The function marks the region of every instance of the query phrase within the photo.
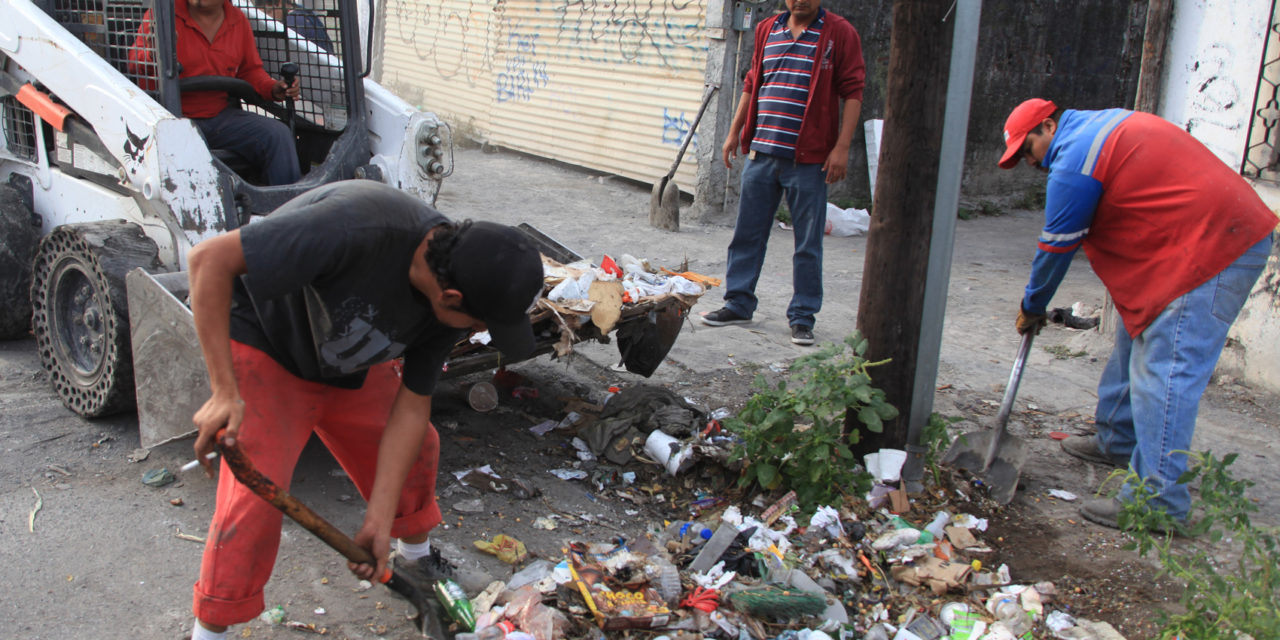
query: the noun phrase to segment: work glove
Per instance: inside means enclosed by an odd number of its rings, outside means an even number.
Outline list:
[[[1031,332],[1037,336],[1040,331],[1047,323],[1048,319],[1046,314],[1033,314],[1022,309],[1020,304],[1020,307],[1016,322],[1016,330],[1021,336]]]

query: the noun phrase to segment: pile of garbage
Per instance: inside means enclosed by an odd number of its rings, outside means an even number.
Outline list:
[[[979,540],[986,521],[970,515],[939,512],[924,522],[882,507],[864,514],[824,506],[805,522],[796,522],[792,493],[751,516],[732,505],[709,519],[670,522],[642,539],[568,543],[558,564],[544,559],[532,562],[506,582],[495,582],[471,600],[475,625],[461,632],[489,640],[496,638],[547,640],[606,637],[623,630],[645,630],[675,638],[697,637],[814,640],[861,638],[888,640],[1000,640],[1042,638],[1083,639],[1121,638],[1106,624],[1077,619],[1053,606],[1057,592],[1052,583],[1018,584],[1004,565],[987,570],[978,557],[991,551]]]
[[[877,482],[866,495],[802,515],[793,492],[736,506],[722,499],[694,500],[688,518],[654,523],[643,537],[566,540],[561,557],[533,560],[507,581],[494,581],[470,600],[473,618],[457,630],[461,640],[548,640],[613,637],[636,634],[667,639],[717,638],[799,640],[873,639],[884,640],[999,640],[1053,638],[1081,640],[1122,638],[1109,624],[1074,618],[1058,601],[1059,592],[1053,583],[1020,584],[1005,565],[986,566],[995,553],[982,539],[988,522],[975,514],[950,512],[951,504],[979,504],[939,492],[908,495],[897,478],[905,455],[884,449],[865,458]],[[605,478],[603,468],[639,460],[649,463],[642,472],[689,478],[694,463],[726,471],[734,436],[720,431],[716,417],[664,388],[636,386],[611,396],[599,415],[565,417],[578,425],[573,450],[583,465],[551,471],[562,478],[618,487],[636,482],[634,471]]]

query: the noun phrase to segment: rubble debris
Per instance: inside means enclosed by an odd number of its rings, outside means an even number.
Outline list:
[[[176,478],[173,473],[166,468],[149,470],[145,472],[142,478],[142,484],[156,488],[165,486],[174,482]]]

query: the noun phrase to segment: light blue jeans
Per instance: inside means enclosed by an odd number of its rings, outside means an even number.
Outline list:
[[[822,245],[826,222],[827,187],[821,163],[797,163],[792,160],[764,154],[747,159],[742,173],[739,208],[734,235],[728,249],[725,307],[736,314],[750,318],[759,304],[755,292],[778,206],[785,193],[794,228],[793,295],[787,313],[789,324],[812,329],[823,298],[822,275]]]
[[[1190,451],[1200,398],[1207,387],[1233,322],[1265,266],[1273,241],[1269,235],[1208,281],[1173,301],[1137,338],[1131,339],[1123,326],[1118,327],[1114,349],[1099,382],[1096,418],[1098,448],[1112,459],[1127,460],[1130,467],[1156,495],[1148,504],[1155,508],[1164,508],[1170,516],[1184,521],[1190,509],[1189,487],[1176,481],[1187,468],[1187,456],[1177,451]],[[1127,483],[1120,491],[1121,501],[1130,501],[1136,486]]]

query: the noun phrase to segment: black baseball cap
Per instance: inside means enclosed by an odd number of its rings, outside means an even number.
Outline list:
[[[510,359],[518,360],[528,357],[534,349],[534,336],[528,314],[541,296],[545,284],[540,254],[530,238],[514,227],[485,221],[462,223],[450,255],[449,274],[452,286],[461,292],[463,309],[486,324],[494,346]]]

